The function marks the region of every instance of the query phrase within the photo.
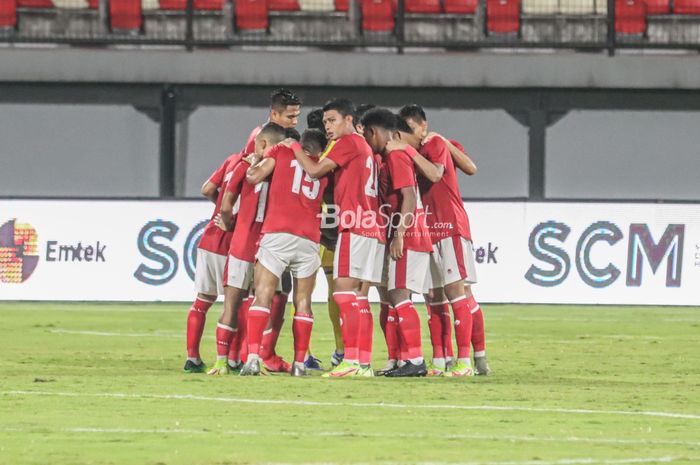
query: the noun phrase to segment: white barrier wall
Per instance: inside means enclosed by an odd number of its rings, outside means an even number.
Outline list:
[[[465,204],[472,224],[479,282],[473,289],[480,302],[700,305],[700,205],[580,203],[476,202]],[[193,299],[194,250],[212,207],[205,202],[161,201],[42,201],[0,201],[0,300],[73,300],[188,301]],[[326,301],[326,283],[320,272],[314,301]]]

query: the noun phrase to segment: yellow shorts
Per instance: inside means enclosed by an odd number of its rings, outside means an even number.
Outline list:
[[[320,250],[321,262],[321,266],[326,270],[331,270],[332,272],[334,261],[334,252],[330,250],[323,246],[321,246]]]

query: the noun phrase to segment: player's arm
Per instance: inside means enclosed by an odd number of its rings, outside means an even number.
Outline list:
[[[266,179],[274,170],[276,162],[275,158],[264,158],[255,165],[248,168],[246,175],[246,179],[248,183],[252,184],[256,184]]]
[[[446,138],[436,133],[429,133],[425,140],[426,142],[432,137],[440,137],[444,141],[455,164],[461,171],[470,176],[476,174],[477,170],[476,165],[470,157]]]
[[[219,186],[216,185],[209,180],[207,180],[203,185],[201,189],[201,194],[206,198],[215,203],[217,199],[218,195]]]
[[[406,218],[410,215],[414,215],[417,204],[417,196],[415,186],[407,186],[401,188],[402,199],[398,221],[398,225],[395,231],[395,235],[390,244],[390,254],[393,260],[399,260],[403,255],[403,242],[406,231],[407,224],[411,224],[416,218]]]
[[[239,193],[238,191],[231,191],[227,189],[224,194],[221,205],[219,226],[226,231],[233,231],[235,225],[233,211],[233,207],[238,199]]]
[[[286,139],[280,143],[290,148],[294,153],[295,157],[305,172],[312,178],[318,179],[326,175],[337,168],[338,165],[327,157],[319,161],[316,161],[307,155],[303,150],[300,144],[295,139]]]
[[[420,154],[416,152],[412,158],[418,172],[432,183],[438,182],[442,177],[444,173],[444,165],[431,162]]]

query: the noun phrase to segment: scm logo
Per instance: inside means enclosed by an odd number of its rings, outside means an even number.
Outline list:
[[[645,261],[649,263],[652,273],[656,273],[662,263],[666,258],[666,287],[681,287],[681,280],[685,225],[681,224],[669,224],[658,242],[654,240],[647,224],[635,223],[629,225],[626,267],[626,286],[631,287],[638,287],[642,285],[643,270]],[[538,286],[549,287],[557,286],[567,280],[571,267],[570,255],[556,243],[564,244],[571,232],[571,228],[565,223],[553,221],[537,224],[529,236],[529,249],[532,256],[536,259],[547,264],[548,269],[532,264],[524,276],[528,281]],[[596,243],[604,242],[612,247],[624,238],[622,230],[616,224],[606,221],[599,221],[592,224],[585,229],[578,240],[574,259],[578,274],[585,283],[594,288],[604,288],[614,283],[623,272],[611,262],[602,267],[594,265],[591,260],[591,250]]]
[[[168,243],[173,241],[180,229],[174,222],[158,219],[145,224],[139,234],[137,242],[140,253],[153,264],[141,263],[134,273],[134,277],[141,282],[152,285],[162,285],[172,280],[176,275],[179,268],[179,258],[177,253]],[[183,260],[186,272],[191,280],[194,280],[194,276],[196,264],[196,252],[198,244],[208,220],[203,220],[194,226],[186,238],[183,250]]]

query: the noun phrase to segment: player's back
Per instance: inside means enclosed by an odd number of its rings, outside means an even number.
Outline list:
[[[240,204],[235,227],[231,241],[229,253],[238,259],[250,262],[254,262],[258,243],[260,238],[268,197],[269,184],[267,180],[261,182],[253,185],[247,182],[244,177],[241,184],[239,199]],[[246,162],[242,162],[247,168],[249,166]]]
[[[292,150],[284,146],[278,145],[269,151],[266,157],[275,159],[275,167],[269,179],[269,200],[261,233],[285,232],[309,239],[317,243],[320,241],[321,211],[324,190],[328,182],[326,178],[316,179],[309,177],[296,159]]]

